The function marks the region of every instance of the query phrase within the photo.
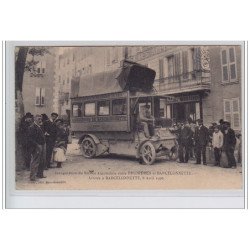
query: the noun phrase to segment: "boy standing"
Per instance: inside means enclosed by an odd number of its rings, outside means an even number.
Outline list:
[[[221,131],[219,130],[219,126],[215,126],[212,138],[212,145],[214,149],[214,152],[215,162],[214,166],[219,166],[220,164],[220,160],[221,152],[223,144],[223,135]]]

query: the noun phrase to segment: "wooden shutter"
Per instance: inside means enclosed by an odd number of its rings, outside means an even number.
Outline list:
[[[236,64],[235,51],[234,47],[230,47],[228,53],[229,51],[229,65],[230,77],[230,81],[236,80],[237,76],[236,69]]]
[[[224,108],[224,120],[230,122],[232,125],[231,118],[231,103],[230,99],[224,99],[224,106],[223,104]]]
[[[159,78],[160,82],[163,82],[164,80],[163,81],[164,75],[163,60],[164,59],[160,59],[159,62]]]
[[[183,78],[186,79],[188,78],[188,51],[183,51],[182,54],[182,64],[183,74]]]
[[[176,76],[180,76],[181,72],[180,57],[180,53],[176,53],[178,54],[175,54],[174,59],[174,75]]]
[[[228,58],[227,51],[228,50],[224,49],[221,51],[221,55],[222,71],[222,81],[225,82],[229,81],[229,75],[228,62]]]
[[[35,105],[40,105],[40,88],[37,87],[36,89],[35,96]]]
[[[236,98],[232,99],[231,103],[232,119],[232,128],[238,130],[240,129],[240,111],[239,102],[239,98]]]
[[[194,70],[196,71],[200,71],[201,69],[201,56],[200,47],[195,47],[197,48],[194,48],[193,56],[194,64]]]

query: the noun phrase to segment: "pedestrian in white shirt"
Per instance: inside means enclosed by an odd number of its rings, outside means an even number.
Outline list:
[[[213,165],[218,166],[220,165],[221,149],[222,151],[223,141],[223,133],[219,130],[219,126],[215,126],[212,139],[212,145],[214,149],[215,164]]]

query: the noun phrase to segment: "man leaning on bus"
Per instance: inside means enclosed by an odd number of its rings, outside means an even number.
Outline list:
[[[142,125],[143,125],[144,129],[145,136],[149,138],[149,137],[154,135],[154,118],[151,114],[150,107],[151,106],[147,104],[142,108],[140,109],[139,116],[139,120]]]

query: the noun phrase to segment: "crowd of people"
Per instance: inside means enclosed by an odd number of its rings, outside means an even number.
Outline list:
[[[184,122],[174,124],[174,129],[171,131],[176,134],[179,146],[179,151],[178,151],[180,163],[187,163],[190,158],[196,159],[196,164],[200,164],[207,165],[207,149],[212,147],[214,156],[214,165],[217,166],[232,168],[237,168],[236,160],[234,155],[237,137],[241,142],[240,134],[236,135],[234,130],[230,127],[230,122],[221,119],[218,124],[214,123],[208,128],[204,125],[202,120],[198,119],[195,124],[191,119]],[[240,164],[241,160],[241,143],[239,143],[238,155],[237,160]],[[223,156],[225,156],[225,161],[223,157]]]
[[[52,168],[51,162],[55,162],[57,168],[61,168],[63,163],[66,159],[65,155],[67,149],[67,145],[69,141],[69,130],[68,123],[59,118],[57,113],[51,113],[51,119],[45,114],[37,115],[33,116],[29,111],[21,120],[19,129],[18,134],[18,139],[20,144],[21,144],[23,156],[24,156],[25,168],[30,171],[30,180],[34,181],[38,178],[46,178],[43,171]]]

